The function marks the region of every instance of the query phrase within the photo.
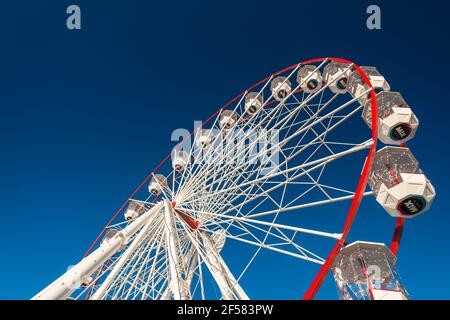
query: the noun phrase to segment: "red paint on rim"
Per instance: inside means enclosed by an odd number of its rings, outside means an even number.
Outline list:
[[[370,96],[372,107],[372,135],[373,143],[370,149],[359,180],[356,191],[346,218],[342,233],[342,237],[337,242],[308,289],[303,299],[309,300],[314,298],[330,270],[341,248],[346,241],[346,238],[350,230],[357,213],[364,191],[366,187],[376,148],[377,138],[377,102],[374,91],[369,79],[362,69],[351,61],[339,58],[332,57],[328,58],[319,58],[307,60],[290,66],[276,72],[253,85],[228,102],[214,113],[206,120],[202,124],[206,124],[222,110],[225,109],[234,102],[239,99],[249,91],[267,81],[272,77],[293,69],[300,65],[322,62],[326,60],[340,62],[348,65],[352,64],[355,71],[359,73],[366,85],[371,89]],[[141,189],[161,166],[171,158],[172,150],[157,166],[143,181],[117,211],[86,252],[83,257],[85,257],[90,253],[105,231],[117,217],[129,202]],[[185,142],[185,140],[183,140],[172,149]],[[192,130],[190,137],[195,133]],[[153,204],[157,199],[155,197]]]

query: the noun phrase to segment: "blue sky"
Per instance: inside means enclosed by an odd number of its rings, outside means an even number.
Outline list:
[[[174,128],[192,128],[193,121],[203,119],[245,88],[275,71],[302,60],[326,56],[342,57],[363,65],[376,65],[410,104],[421,121],[416,138],[409,144],[439,194],[429,212],[407,222],[399,257],[399,271],[412,297],[418,299],[450,299],[449,258],[448,251],[450,218],[446,201],[450,196],[448,164],[450,160],[445,127],[450,113],[448,105],[449,46],[446,2],[431,1],[418,5],[409,1],[379,2],[382,12],[382,30],[370,31],[365,27],[367,1],[337,2],[285,1],[281,3],[264,1],[206,1],[155,3],[140,1],[17,1],[1,4],[0,97],[1,122],[0,129],[0,189],[2,228],[0,239],[2,244],[0,298],[28,299],[78,260],[114,212],[140,182],[171,149],[170,134]],[[394,221],[372,199],[364,203],[349,238],[385,242],[390,241]],[[252,295],[258,297],[268,290],[275,299],[292,296],[288,283],[294,280],[306,285],[312,275],[290,266],[289,272],[282,272],[269,264],[266,270],[254,275],[269,282],[248,279]],[[76,3],[82,9],[82,31],[68,31],[65,26],[66,6]],[[330,277],[317,298],[336,298],[336,290]]]

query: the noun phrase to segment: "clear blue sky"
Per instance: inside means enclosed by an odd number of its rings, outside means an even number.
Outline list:
[[[251,84],[279,69],[305,59],[327,56],[347,58],[361,65],[376,65],[412,105],[421,122],[416,138],[409,144],[436,188],[438,194],[431,211],[407,222],[399,257],[399,270],[412,297],[417,299],[450,298],[448,273],[450,262],[448,252],[450,220],[447,201],[450,197],[448,164],[450,160],[446,128],[449,118],[448,93],[449,87],[448,6],[446,2],[377,1],[382,10],[382,31],[369,31],[365,26],[367,1],[221,1],[183,1],[175,2],[75,0],[33,1],[17,0],[0,6],[0,136],[1,262],[0,299],[28,299],[78,260],[114,212],[140,182],[171,149],[170,134],[174,128],[192,128],[193,120],[205,119],[208,115]],[[271,260],[266,271],[247,281],[251,297],[295,298],[287,283],[299,283],[299,296],[312,275],[290,266],[281,270],[276,260]],[[349,240],[390,241],[394,221],[372,199],[364,202]],[[82,31],[68,31],[65,26],[65,9],[70,4],[79,4],[82,11]],[[329,277],[318,298],[336,298],[336,289]]]

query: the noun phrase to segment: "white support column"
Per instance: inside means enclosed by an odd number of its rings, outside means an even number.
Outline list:
[[[155,212],[148,220],[144,226],[139,232],[139,233],[128,247],[126,251],[120,256],[119,260],[115,263],[114,267],[108,275],[101,285],[92,296],[90,300],[98,300],[103,298],[108,287],[113,281],[123,266],[127,261],[130,256],[137,248],[145,237],[148,236],[148,232],[153,225],[153,223],[158,216],[159,212]]]
[[[171,292],[168,287],[167,287],[161,295],[160,293],[160,300],[170,300]]]
[[[244,300],[249,300],[249,298],[237,281],[227,266],[225,262],[220,255],[215,245],[207,234],[203,232],[199,232],[199,235],[203,243],[205,254],[203,257],[205,263],[219,287],[223,297],[226,300],[233,300],[237,299]]]
[[[165,211],[164,209],[165,226],[166,248],[168,257],[169,269],[169,288],[175,300],[185,300],[190,299],[190,294],[188,289],[181,276],[183,269],[181,266],[183,259],[179,255],[179,245],[178,236],[175,224],[175,218],[171,203],[166,198],[164,201]]]
[[[189,250],[189,252],[186,256],[185,262],[185,266],[189,264],[190,268],[186,271],[186,284],[187,288],[190,288],[194,274],[194,272],[198,264],[198,260],[197,253],[196,249],[193,247]]]
[[[156,213],[162,209],[162,201],[139,217],[118,233],[111,239],[107,242],[103,244],[97,249],[90,254],[48,286],[32,298],[32,300],[54,300],[65,299],[74,291],[79,288],[82,279],[86,278],[93,274],[101,265],[124,247],[129,239]]]

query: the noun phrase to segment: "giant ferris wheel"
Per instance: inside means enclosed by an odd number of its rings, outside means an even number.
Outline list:
[[[416,159],[405,143],[414,136],[420,122],[401,94],[392,91],[386,79],[373,67],[361,67],[347,60],[335,58],[320,58],[299,63],[277,72],[250,87],[213,114],[175,147],[172,151],[141,184],[111,219],[80,262],[36,295],[33,299],[137,299],[141,300],[182,299],[252,299],[242,282],[250,277],[264,251],[291,261],[300,275],[305,267],[316,271],[304,293],[304,299],[313,299],[328,273],[333,273],[341,299],[408,299],[409,295],[399,279],[395,264],[404,221],[428,210],[435,196],[435,189],[420,168]],[[362,241],[346,242],[361,201],[367,197],[375,197],[380,206],[395,218],[396,228],[390,248],[381,243]],[[292,295],[298,298],[300,289]]]

